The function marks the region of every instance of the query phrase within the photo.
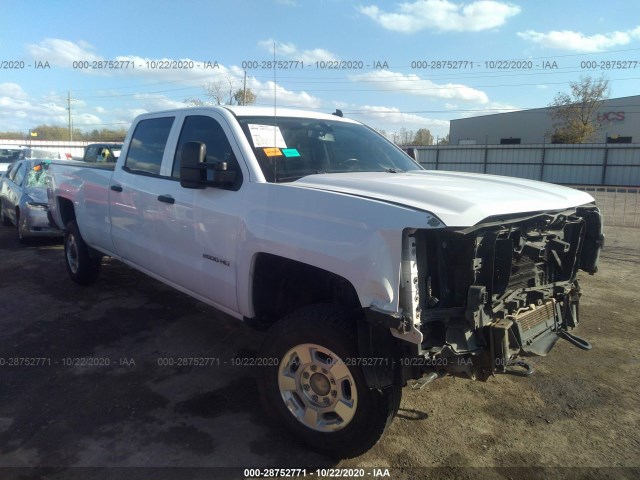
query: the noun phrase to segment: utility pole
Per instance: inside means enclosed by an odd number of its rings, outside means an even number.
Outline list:
[[[243,91],[243,105],[246,105],[246,76],[247,78],[246,70],[244,70],[244,74]]]
[[[71,102],[70,91],[68,91],[67,103],[68,103],[67,109],[68,111],[68,119],[69,139],[71,141],[73,141],[72,127],[71,116]]]

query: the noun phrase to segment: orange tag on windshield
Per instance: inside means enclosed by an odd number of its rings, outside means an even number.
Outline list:
[[[282,154],[281,150],[278,148],[272,147],[268,147],[270,148],[263,148],[263,150],[266,156],[271,157],[277,156],[281,156]]]

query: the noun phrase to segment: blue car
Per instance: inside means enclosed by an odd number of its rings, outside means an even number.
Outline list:
[[[61,236],[63,232],[57,228],[50,226],[48,218],[48,204],[45,180],[49,162],[41,160],[22,159],[12,163],[0,180],[0,223],[6,226],[15,225],[18,240],[24,244],[30,237],[55,236]]]

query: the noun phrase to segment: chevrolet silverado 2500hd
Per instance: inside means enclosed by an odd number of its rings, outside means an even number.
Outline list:
[[[445,374],[484,380],[497,373],[531,373],[521,356],[546,355],[559,337],[587,350],[591,345],[569,332],[578,325],[578,270],[595,274],[603,238],[601,215],[588,194],[573,189],[527,180],[485,175],[424,170],[413,159],[368,127],[337,115],[246,107],[210,107],[145,114],[135,119],[116,164],[53,163],[49,170],[49,198],[52,221],[66,232],[64,247],[67,271],[75,282],[88,285],[98,278],[102,255],[110,256],[250,324],[269,328],[259,360],[258,383],[265,405],[281,423],[312,447],[344,458],[364,452],[378,440],[398,410],[402,387],[410,381],[415,388]]]

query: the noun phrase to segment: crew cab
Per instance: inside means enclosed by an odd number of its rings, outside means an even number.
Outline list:
[[[142,114],[133,122],[116,164],[53,163],[49,169],[48,191],[52,221],[65,231],[64,251],[68,274],[76,283],[89,284],[97,280],[103,255],[110,256],[258,328],[268,329],[256,374],[265,409],[311,447],[340,457],[359,455],[376,443],[397,412],[403,385],[419,387],[445,374],[484,380],[498,373],[531,373],[531,367],[522,357],[547,354],[560,337],[587,351],[589,343],[569,332],[578,325],[579,269],[593,275],[604,239],[601,216],[589,194],[561,186],[498,176],[426,170],[391,142],[361,123],[336,115],[257,107],[205,107]]]

